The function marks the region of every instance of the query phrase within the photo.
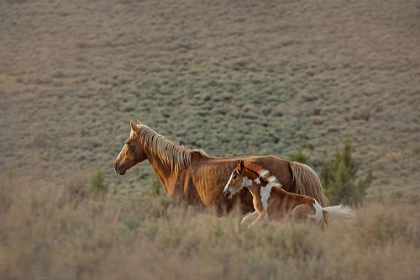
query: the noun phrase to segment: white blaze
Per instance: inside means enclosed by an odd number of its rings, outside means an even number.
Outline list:
[[[230,193],[231,192],[233,191],[229,188],[229,185],[233,177],[233,172],[230,176],[228,181],[225,186],[223,191],[226,192],[228,189]]]
[[[125,145],[124,145],[117,157],[117,159],[119,159],[124,149]]]

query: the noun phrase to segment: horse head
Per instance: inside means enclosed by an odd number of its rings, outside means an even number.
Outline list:
[[[239,160],[237,161],[237,165],[236,167],[231,174],[229,180],[224,188],[223,193],[226,197],[232,198],[233,195],[239,191],[244,187],[250,186],[251,184],[250,180],[243,174],[244,169],[244,162],[243,160]]]
[[[141,124],[138,119],[136,125],[131,119],[130,123],[131,129],[130,136],[126,139],[125,144],[121,151],[115,160],[113,165],[114,169],[117,174],[124,175],[126,171],[138,163],[144,161],[147,157],[140,143],[139,138],[140,129]]]

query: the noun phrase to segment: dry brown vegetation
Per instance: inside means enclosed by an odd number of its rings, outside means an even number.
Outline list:
[[[419,259],[418,220],[420,137],[420,1],[346,1],[342,0],[300,1],[165,1],[106,0],[102,1],[0,1],[0,278],[18,279],[45,278],[55,279],[178,278],[274,278],[297,278],[417,279],[420,273],[415,261]],[[122,176],[114,175],[112,164],[129,132],[129,120],[137,118],[168,138],[216,156],[255,154],[273,154],[287,159],[298,150],[306,155],[309,165],[319,172],[321,165],[346,140],[351,141],[355,158],[361,163],[360,177],[372,170],[375,177],[364,207],[357,210],[358,218],[353,222],[341,224],[325,234],[310,232],[307,226],[283,229],[275,225],[249,232],[240,232],[234,218],[214,219],[197,215],[162,196],[154,197],[148,190],[155,178],[148,164],[144,163]],[[96,170],[104,172],[110,191],[106,199],[88,196],[75,198],[67,191],[85,187]]]
[[[165,196],[155,196],[148,190],[136,195],[126,196],[110,196],[104,200],[74,195],[69,186],[40,182],[27,182],[10,177],[1,181],[2,192],[0,196],[0,279],[280,279],[418,279],[420,272],[418,261],[420,257],[420,208],[418,203],[404,204],[390,201],[379,203],[372,203],[356,212],[357,218],[349,222],[335,220],[333,228],[324,233],[314,226],[305,224],[293,226],[273,223],[266,227],[244,231],[239,228],[239,217],[234,215],[218,219],[212,215],[196,213],[195,209],[180,205]],[[74,177],[77,182],[84,182],[83,177]]]

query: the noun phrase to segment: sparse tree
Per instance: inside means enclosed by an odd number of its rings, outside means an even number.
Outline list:
[[[357,207],[361,205],[366,194],[366,190],[372,182],[373,177],[371,172],[363,179],[359,179],[356,183],[357,177],[357,173],[359,169],[359,165],[353,158],[351,154],[351,143],[347,140],[342,151],[337,148],[335,158],[327,161],[322,165],[320,178],[330,202],[332,205],[340,203]]]
[[[299,149],[296,153],[292,154],[291,159],[291,161],[294,161],[306,164],[308,158],[307,157],[302,151],[302,150]]]

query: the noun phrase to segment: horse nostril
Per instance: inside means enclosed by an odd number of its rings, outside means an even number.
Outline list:
[[[115,172],[119,174],[121,173],[120,170],[120,165],[116,163],[113,164],[114,170]]]

